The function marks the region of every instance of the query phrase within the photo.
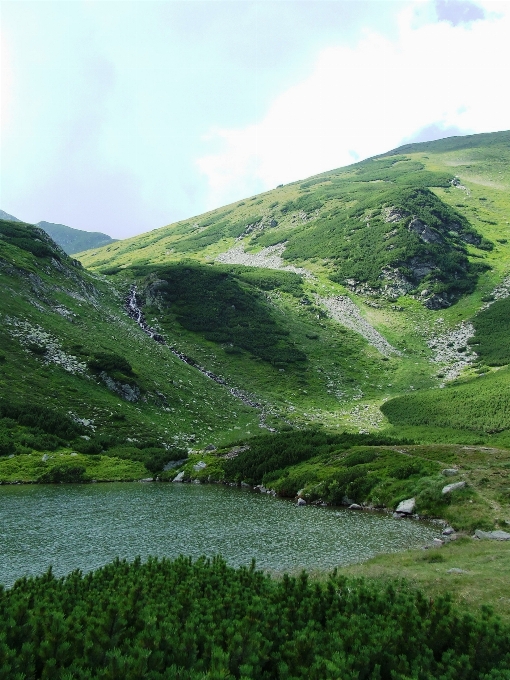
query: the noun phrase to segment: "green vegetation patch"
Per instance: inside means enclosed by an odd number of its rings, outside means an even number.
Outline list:
[[[468,342],[472,345],[482,361],[489,366],[502,366],[510,363],[510,297],[494,301],[490,307],[482,311],[473,318],[472,322],[475,328],[475,335]]]
[[[52,257],[60,261],[62,254],[60,250],[47,234],[41,229],[29,224],[0,220],[0,242],[3,240],[9,244],[28,252],[39,258],[47,258]]]
[[[186,263],[156,269],[146,281],[146,298],[154,286],[154,278],[157,273],[156,289],[159,303],[174,314],[177,320],[185,329],[202,334],[205,339],[224,345],[232,350],[241,349],[272,364],[289,364],[305,361],[306,355],[289,339],[289,332],[277,323],[259,289],[247,283],[260,281],[269,288],[278,280],[249,272],[240,277],[226,270]],[[134,267],[134,272],[140,274],[144,270]],[[295,279],[289,279],[295,287]]]
[[[249,448],[234,458],[225,462],[224,467],[226,478],[238,481],[245,481],[253,484],[266,483],[285,473],[284,469],[322,454],[329,454],[335,451],[345,450],[360,444],[372,445],[385,444],[394,444],[396,440],[380,435],[369,435],[349,433],[333,434],[318,428],[310,428],[304,430],[280,433],[276,435],[260,435],[249,440]],[[297,489],[289,494],[283,495],[295,495]]]
[[[85,483],[93,481],[132,481],[149,477],[151,473],[142,462],[113,456],[99,455],[86,455],[67,451],[52,451],[45,454],[37,453],[28,453],[16,455],[11,458],[0,459],[0,482],[10,484],[24,482],[51,484],[58,483]]]
[[[471,379],[459,384],[451,384],[443,389],[424,390],[389,400],[381,406],[381,410],[393,425],[410,425],[453,428],[491,434],[501,432],[510,429],[510,373],[508,369],[502,369],[496,372]]]
[[[79,570],[57,580],[50,571],[42,577],[20,579],[11,589],[0,591],[0,634],[3,641],[3,671],[6,677],[46,678],[77,678],[108,677],[195,680],[206,677],[230,680],[237,678],[331,680],[354,678],[405,680],[412,678],[456,680],[501,680],[510,671],[510,629],[499,622],[487,608],[478,615],[461,615],[446,595],[431,599],[402,582],[385,586],[333,575],[326,583],[310,583],[306,574],[275,580],[252,568],[232,569],[220,558],[195,561],[182,557],[174,561],[150,559],[143,565],[139,559],[130,564],[119,560],[85,576]]]
[[[286,259],[303,259],[313,257],[329,258],[333,268],[331,279],[340,282],[355,281],[367,284],[374,290],[383,290],[397,275],[405,284],[409,292],[427,291],[431,294],[441,294],[453,300],[474,290],[479,273],[486,267],[483,263],[471,263],[467,257],[466,242],[479,247],[490,247],[471,226],[464,216],[445,204],[427,188],[395,187],[382,187],[376,183],[367,188],[350,190],[350,198],[357,198],[354,207],[327,211],[309,226],[303,227],[289,240],[284,255]]]

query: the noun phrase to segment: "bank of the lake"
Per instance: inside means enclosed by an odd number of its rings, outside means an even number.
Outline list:
[[[21,576],[42,574],[51,563],[56,574],[61,575],[76,569],[87,571],[101,566],[117,557],[132,559],[139,554],[145,560],[148,556],[175,557],[181,554],[195,557],[222,554],[232,566],[248,565],[254,557],[258,566],[271,573],[298,572],[303,568],[312,573],[362,561],[381,553],[392,553],[429,543],[440,534],[440,527],[431,523],[412,520],[399,521],[387,514],[349,511],[341,508],[298,507],[290,501],[219,485],[118,483],[105,484],[47,485],[5,485],[0,488],[0,584],[9,585]]]

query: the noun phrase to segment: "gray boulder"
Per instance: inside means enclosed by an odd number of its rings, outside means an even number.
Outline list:
[[[452,526],[448,526],[442,531],[442,535],[445,536],[449,536],[455,533],[455,531]]]
[[[301,498],[298,498],[297,502],[297,506],[305,506],[307,504],[305,499]]]
[[[461,482],[454,483],[449,485],[446,485],[442,490],[442,494],[448,494],[452,492],[453,491],[458,490],[465,487],[466,486],[466,482],[465,481],[461,481]]]
[[[447,476],[453,476],[457,474],[458,474],[459,471],[457,469],[451,468],[446,468],[448,469],[443,469],[441,472],[442,475]]]
[[[363,509],[361,505],[354,503],[350,505],[348,509],[355,510],[361,510]]]
[[[199,461],[198,463],[193,466],[193,468],[195,471],[199,471],[204,469],[208,466],[207,465],[204,461]]]
[[[447,570],[447,573],[456,574],[465,574],[469,573],[468,571],[458,568],[452,568]]]
[[[401,501],[396,509],[396,513],[413,514],[416,504],[416,498],[411,498]]]
[[[475,536],[480,539],[485,539],[498,540],[503,541],[510,540],[510,533],[500,530],[493,531],[487,532],[480,530],[475,530]]]
[[[184,476],[184,471],[180,471],[172,481],[175,482],[183,482]]]

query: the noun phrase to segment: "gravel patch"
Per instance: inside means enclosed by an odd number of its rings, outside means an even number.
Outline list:
[[[401,352],[395,348],[365,319],[361,315],[356,305],[346,296],[339,296],[335,297],[324,298],[318,297],[317,302],[326,308],[332,318],[348,328],[360,334],[384,356],[388,356],[392,354],[401,355]]]
[[[217,256],[215,261],[219,263],[228,264],[238,264],[255,267],[293,272],[307,278],[314,278],[313,274],[304,268],[300,268],[289,265],[285,265],[281,256],[286,248],[284,243],[271,246],[263,249],[257,253],[246,253],[242,245],[235,246],[226,252]]]

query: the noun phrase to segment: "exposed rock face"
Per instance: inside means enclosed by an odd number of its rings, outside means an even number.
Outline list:
[[[117,394],[122,398],[129,402],[135,402],[139,400],[140,396],[140,390],[137,386],[119,382],[110,377],[106,372],[102,371],[100,377],[108,388],[109,389]]]
[[[380,277],[384,282],[382,293],[384,296],[390,299],[396,299],[409,293],[415,286],[401,273],[397,267],[386,266],[382,269]]]
[[[394,206],[390,206],[383,208],[382,213],[384,221],[388,223],[394,223],[400,221],[410,214],[400,208]]]
[[[431,262],[425,262],[421,261],[418,257],[414,257],[409,261],[408,265],[412,272],[413,277],[416,281],[420,281],[428,275],[435,271],[437,271],[437,267]]]
[[[461,236],[463,240],[467,243],[471,245],[477,246],[480,245],[481,241],[481,237],[475,234],[468,232],[466,233],[462,233]]]
[[[427,243],[438,243],[443,241],[443,239],[439,233],[417,218],[413,218],[408,227],[409,231],[416,233],[423,242]]]
[[[416,505],[416,498],[412,498],[401,501],[396,509],[396,513],[411,514],[414,512]]]
[[[430,297],[424,301],[424,306],[431,310],[438,310],[447,308],[451,306],[454,302],[454,298],[446,293],[442,293],[438,294],[435,294]]]

